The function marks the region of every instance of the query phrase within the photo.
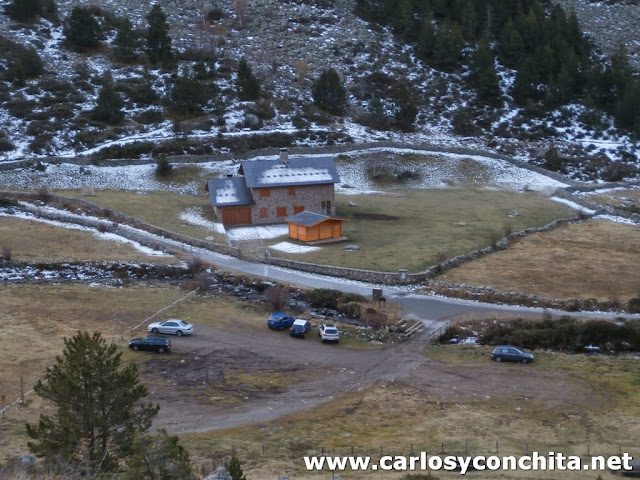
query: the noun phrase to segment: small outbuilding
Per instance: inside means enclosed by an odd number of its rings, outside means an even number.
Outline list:
[[[342,224],[349,220],[313,212],[304,211],[287,218],[289,230],[289,237],[295,239],[306,242],[313,242],[327,240],[332,240],[337,241],[345,239],[342,233]]]

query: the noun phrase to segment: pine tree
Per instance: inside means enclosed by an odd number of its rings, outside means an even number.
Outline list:
[[[34,18],[40,14],[42,9],[42,5],[40,0],[13,0],[11,4],[8,7],[8,14],[13,20],[22,22],[30,20]]]
[[[480,43],[476,52],[474,53],[471,66],[472,70],[469,79],[471,85],[475,88],[479,101],[491,105],[495,106],[499,104],[501,99],[501,93],[498,78],[494,64],[494,56],[489,45],[488,39],[484,38]]]
[[[244,100],[257,100],[260,96],[261,87],[259,81],[253,72],[245,57],[242,57],[239,63],[238,70],[237,82],[239,99]]]
[[[169,94],[170,109],[177,114],[188,116],[201,112],[208,99],[207,89],[203,88],[203,84],[193,77],[186,68],[181,75],[177,76]]]
[[[234,453],[231,458],[229,462],[226,466],[232,480],[247,480],[243,473],[240,462],[236,454]]]
[[[332,68],[323,71],[319,78],[315,81],[312,87],[312,93],[315,104],[320,108],[335,115],[342,115],[345,106],[346,98],[346,91],[336,70]]]
[[[127,462],[127,470],[123,476],[123,480],[156,479],[194,480],[195,478],[188,453],[184,447],[180,445],[178,436],[169,436],[165,429],[161,429],[154,435],[137,435],[132,448],[133,453]]]
[[[367,124],[374,128],[381,130],[388,128],[388,119],[386,114],[384,110],[384,106],[379,96],[375,95],[369,103],[368,106],[368,115]]]
[[[37,77],[43,73],[44,69],[42,61],[36,50],[32,46],[22,52],[10,67],[7,73],[7,78],[19,84],[23,84],[27,79]]]
[[[77,49],[81,50],[89,48],[94,48],[98,46],[102,37],[102,29],[99,23],[92,13],[90,9],[86,7],[75,6],[66,21],[63,32],[68,42]]]
[[[100,89],[96,106],[92,112],[92,118],[95,120],[111,124],[116,124],[120,122],[124,119],[124,113],[121,111],[124,105],[122,100],[114,87],[109,73],[103,85]]]
[[[395,125],[405,132],[411,132],[414,128],[414,124],[418,111],[409,88],[405,84],[401,84],[394,88],[393,95],[393,100],[396,106],[396,110],[394,115]]]
[[[140,39],[134,30],[131,21],[125,16],[118,25],[117,30],[116,37],[114,41],[114,52],[117,59],[123,62],[131,62],[137,59],[137,52],[140,43]]]
[[[431,62],[433,66],[447,72],[453,71],[459,66],[461,55],[462,46],[464,45],[464,40],[457,25],[454,25],[450,28],[442,27],[437,30],[436,34]]]
[[[174,62],[174,57],[171,46],[172,40],[169,34],[170,27],[167,21],[167,16],[159,5],[155,4],[147,16],[148,25],[147,36],[147,52],[150,62],[154,65],[161,64],[164,66],[169,66]]]
[[[26,424],[27,433],[33,441],[28,443],[30,450],[35,454],[42,457],[51,468],[74,468],[95,473],[112,469],[118,460],[130,456],[136,433],[148,431],[159,407],[142,402],[148,391],[139,381],[136,365],[132,362],[122,368],[122,353],[115,344],[109,343],[98,333],[79,332],[70,339],[64,338],[65,347],[61,356],[56,357],[55,364],[47,370],[44,381],[38,381],[34,388],[37,394],[54,405],[57,413],[53,416],[41,414],[38,424]]]

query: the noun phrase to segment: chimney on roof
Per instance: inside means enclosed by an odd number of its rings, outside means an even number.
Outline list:
[[[288,165],[289,161],[288,156],[288,149],[286,148],[281,148],[280,151],[280,163],[285,164],[283,165]]]

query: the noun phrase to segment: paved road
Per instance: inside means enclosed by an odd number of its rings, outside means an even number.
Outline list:
[[[434,330],[444,325],[447,321],[462,317],[519,316],[540,316],[546,313],[556,316],[567,315],[586,317],[617,317],[620,313],[592,312],[567,312],[548,309],[517,306],[488,304],[479,302],[413,293],[410,287],[388,287],[345,279],[325,276],[292,270],[260,263],[252,262],[207,251],[194,249],[192,253],[196,256],[223,269],[233,270],[276,281],[290,283],[313,288],[330,288],[366,296],[371,296],[373,288],[382,288],[386,300],[402,305],[404,318],[416,318],[423,321],[428,330]],[[624,316],[628,318],[640,318],[640,314]]]

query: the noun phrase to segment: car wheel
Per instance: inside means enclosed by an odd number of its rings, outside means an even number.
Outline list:
[[[180,337],[183,335],[183,332],[179,330],[176,332],[176,334],[179,338]]]
[[[158,333],[158,329],[157,328],[153,328],[152,331],[152,333],[156,334]]]
[[[136,345],[135,345],[132,347],[134,351],[138,351],[139,349],[140,348]]]
[[[158,350],[158,352],[162,354],[162,352],[163,354],[165,350],[164,347],[160,347]]]
[[[527,364],[529,361],[529,359],[525,358],[524,358],[520,361],[524,364]]]
[[[496,358],[495,356],[495,361],[497,362],[501,362],[502,360],[502,358],[498,356]]]

